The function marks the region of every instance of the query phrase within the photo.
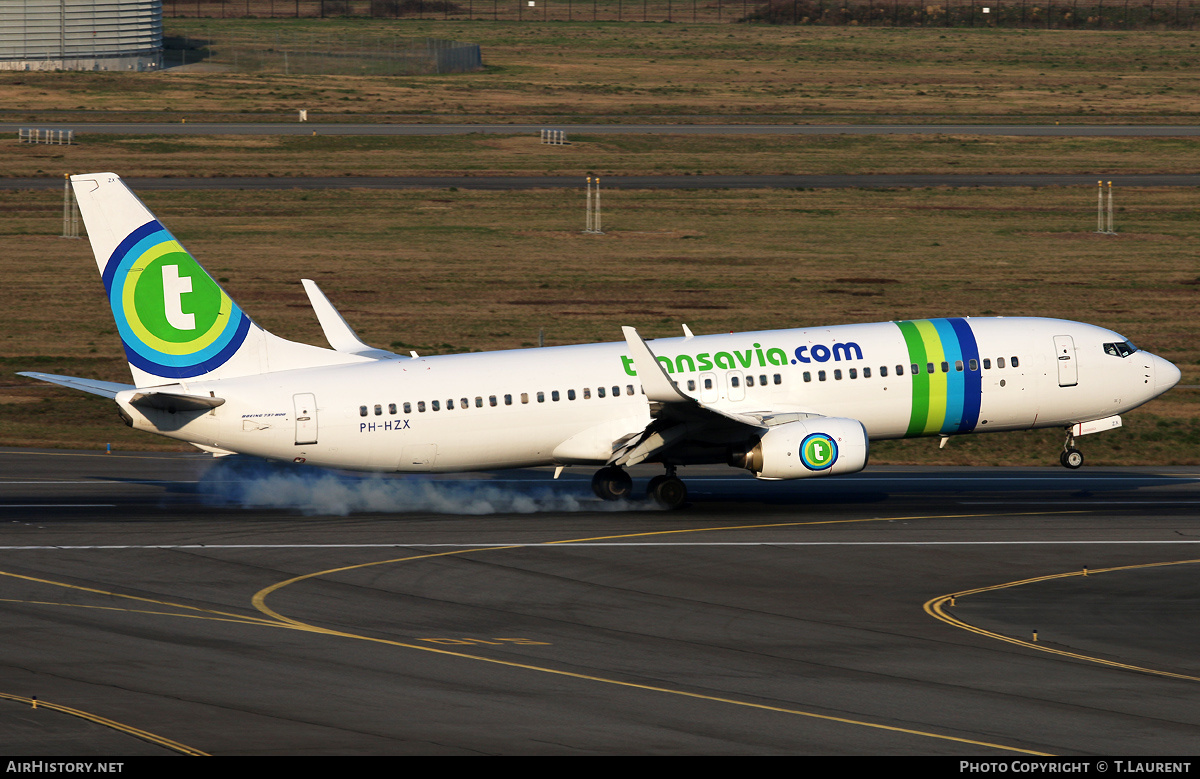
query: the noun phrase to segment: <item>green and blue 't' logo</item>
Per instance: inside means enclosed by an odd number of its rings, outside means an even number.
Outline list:
[[[825,470],[831,467],[836,461],[838,454],[837,442],[830,435],[823,433],[813,433],[808,435],[802,440],[799,451],[801,459],[806,468],[815,471]]]
[[[113,253],[104,269],[104,284],[129,363],[149,373],[168,378],[189,378],[209,372],[226,362],[244,342],[251,321],[159,222],[151,221],[126,237]]]

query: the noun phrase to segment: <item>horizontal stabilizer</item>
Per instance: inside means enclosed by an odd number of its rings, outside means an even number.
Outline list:
[[[34,372],[20,372],[16,375],[23,376],[114,399],[118,392],[134,389],[133,385],[67,376]]]
[[[309,279],[302,279],[302,283],[327,340],[335,351],[376,359],[399,359],[397,354],[369,346],[360,340],[354,331],[319,288],[315,282]]]
[[[183,411],[207,411],[224,404],[226,400],[217,397],[165,392],[137,392],[129,399],[129,403],[134,406],[145,409],[149,408],[163,410],[172,413]]]

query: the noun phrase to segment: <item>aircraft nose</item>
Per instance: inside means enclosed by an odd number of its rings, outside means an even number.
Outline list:
[[[1153,360],[1154,374],[1154,383],[1157,394],[1163,393],[1175,386],[1181,380],[1181,372],[1179,368],[1169,361],[1155,355]]]

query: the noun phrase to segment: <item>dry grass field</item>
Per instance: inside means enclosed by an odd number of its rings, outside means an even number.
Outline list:
[[[166,19],[167,35],[207,47],[192,50],[190,63],[204,50],[216,56],[202,63],[159,73],[0,73],[0,106],[11,121],[92,118],[91,111],[121,111],[150,120],[293,119],[298,108],[308,108],[314,121],[520,121],[575,122],[656,118],[689,121],[912,121],[1090,122],[1193,123],[1200,109],[1200,54],[1195,33],[1154,31],[943,29],[879,29],[745,25],[554,22],[545,24],[474,21],[333,19]],[[486,69],[481,72],[420,77],[287,75],[279,72],[232,73],[219,52],[240,45],[336,52],[429,36],[480,44]]]
[[[1185,385],[1200,381],[1200,276],[1190,249],[1200,235],[1194,192],[1177,189],[1120,191],[1116,236],[1095,235],[1094,191],[1049,188],[972,190],[607,192],[604,236],[583,236],[583,192],[543,191],[500,193],[471,191],[147,192],[143,198],[256,320],[282,336],[320,344],[323,338],[297,279],[314,277],[367,342],[387,348],[434,353],[534,346],[541,328],[550,344],[619,339],[620,325],[633,324],[649,337],[674,335],[685,322],[697,333],[947,315],[1057,315],[1109,326],[1182,366]],[[129,380],[87,242],[60,239],[61,199],[56,193],[2,193],[0,197],[0,275],[5,281],[0,389],[0,444],[147,447],[161,443],[121,427],[109,402],[13,377],[20,369]],[[1126,429],[1085,441],[1090,462],[1200,462],[1199,398],[1194,390],[1177,390],[1128,417]],[[1061,434],[1049,432],[966,438],[939,452],[933,439],[885,444],[876,449],[877,462],[1053,463]]]

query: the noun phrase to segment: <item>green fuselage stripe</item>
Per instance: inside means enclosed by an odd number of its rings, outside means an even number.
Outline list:
[[[930,434],[939,431],[946,417],[948,398],[948,374],[939,370],[939,366],[946,358],[943,342],[934,323],[928,320],[919,320],[914,323],[921,336],[926,356],[921,363],[922,374],[928,373],[927,379],[928,393],[928,408],[924,428],[916,434]],[[933,369],[929,371],[929,363],[933,363]]]
[[[905,436],[917,436],[923,434],[929,415],[929,377],[923,369],[923,364],[927,362],[925,347],[916,323],[909,321],[896,322],[905,340],[911,363],[921,365],[922,369],[912,373],[912,401],[910,419]],[[911,365],[905,369],[911,371]]]

